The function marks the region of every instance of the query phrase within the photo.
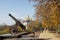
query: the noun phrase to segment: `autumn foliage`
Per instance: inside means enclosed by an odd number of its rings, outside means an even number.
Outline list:
[[[51,27],[49,28],[54,27],[52,28],[57,29],[59,27],[60,23],[60,0],[31,0],[35,2],[34,6],[35,8],[36,14],[35,12],[36,16],[36,20],[40,22],[41,22],[43,27]]]

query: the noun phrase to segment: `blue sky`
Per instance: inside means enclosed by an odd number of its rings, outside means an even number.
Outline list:
[[[7,15],[10,13],[15,17],[18,19],[22,19],[28,16],[29,15],[31,17],[33,17],[35,10],[34,12],[33,2],[28,3],[30,2],[27,0],[0,0],[0,24],[5,23],[9,25],[12,24],[16,23]]]

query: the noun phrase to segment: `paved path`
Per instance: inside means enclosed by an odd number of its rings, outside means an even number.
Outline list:
[[[42,33],[41,32],[39,38],[48,38],[50,40],[60,40],[60,38],[56,37],[57,35],[53,33],[51,33],[46,30]]]

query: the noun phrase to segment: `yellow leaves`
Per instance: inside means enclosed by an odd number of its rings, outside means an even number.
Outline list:
[[[54,15],[50,16],[50,18],[55,19],[57,19],[57,17],[54,13]]]
[[[4,34],[9,33],[10,29],[9,31],[9,27],[6,27],[4,30],[0,31],[0,34]]]
[[[17,28],[18,28],[18,31],[22,31],[22,27],[21,29],[19,25]]]
[[[43,18],[41,24],[42,22],[42,26],[47,27],[47,26],[50,27],[54,27],[55,28],[56,27],[57,29],[59,22],[60,24],[60,6],[58,1],[56,0],[50,0],[49,2],[46,0],[47,1],[46,4],[41,5],[43,4],[37,4],[38,7],[36,7],[36,18],[39,22],[40,21],[39,17],[43,16],[41,17]],[[37,3],[39,3],[38,1]],[[39,0],[39,1],[40,1],[41,0]],[[48,4],[47,5],[47,3],[48,3]],[[42,16],[39,16],[40,15]],[[49,17],[46,17],[47,16]]]
[[[47,23],[46,24],[45,20],[42,20],[42,26],[45,27],[46,27]]]

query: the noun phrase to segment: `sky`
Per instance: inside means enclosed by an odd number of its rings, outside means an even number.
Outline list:
[[[4,23],[8,25],[11,25],[15,23],[13,19],[11,17],[10,18],[8,14],[11,13],[15,18],[19,19],[23,19],[27,17],[28,16],[32,17],[32,19],[35,12],[33,5],[33,2],[29,2],[28,0],[0,0],[0,24],[3,24]]]

